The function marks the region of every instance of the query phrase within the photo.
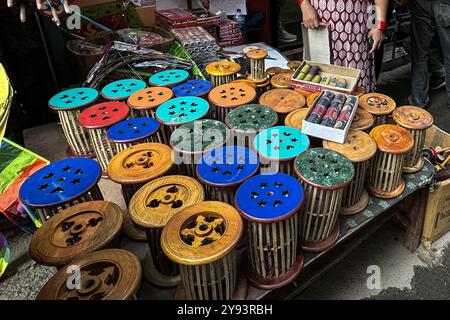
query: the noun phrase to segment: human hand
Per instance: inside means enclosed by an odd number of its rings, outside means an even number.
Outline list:
[[[301,5],[302,15],[303,18],[303,22],[306,28],[310,28],[314,29],[319,27],[320,23],[318,15],[316,11],[311,5],[308,1],[303,1]]]
[[[369,36],[371,36],[373,40],[373,44],[371,49],[369,53],[371,54],[372,53],[376,50],[380,49],[383,41],[384,41],[385,35],[384,31],[375,28],[371,30],[370,29]]]

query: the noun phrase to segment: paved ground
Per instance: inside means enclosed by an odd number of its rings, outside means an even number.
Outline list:
[[[447,246],[450,242],[450,234],[446,235],[430,249],[421,248],[414,254],[409,252],[402,244],[402,231],[392,224],[387,224],[327,274],[300,295],[297,299],[357,299],[372,298],[407,299],[422,298],[450,299],[450,250]],[[28,247],[30,236],[25,235],[11,227],[5,234],[11,245],[12,252],[11,263],[4,278],[0,282],[0,299],[34,299],[39,289],[56,270],[37,265],[28,256]],[[65,158],[65,142],[58,124],[50,124],[45,126],[28,130],[24,134],[27,147],[52,161]],[[386,72],[381,76],[379,90],[394,97],[400,105],[406,103],[410,74],[408,65],[394,70]],[[446,106],[445,90],[440,90],[432,93],[432,104],[430,109],[438,126],[450,133],[450,110]],[[368,289],[366,284],[368,276],[367,267],[377,265],[381,272],[381,286],[377,289]],[[119,186],[108,180],[102,180],[100,186],[107,200],[121,199]],[[132,251],[143,259],[146,247],[144,243],[137,244],[125,239],[121,246]],[[164,298],[164,296],[156,296],[148,284],[144,283],[138,297],[149,299]],[[124,202],[119,202],[120,207],[124,208]]]

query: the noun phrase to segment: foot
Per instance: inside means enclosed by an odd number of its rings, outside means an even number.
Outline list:
[[[279,24],[278,31],[278,41],[281,42],[287,43],[296,41],[297,40],[297,36],[290,33],[285,30],[282,24]]]
[[[437,90],[445,86],[446,84],[445,77],[431,77],[430,80],[430,89],[433,90]]]

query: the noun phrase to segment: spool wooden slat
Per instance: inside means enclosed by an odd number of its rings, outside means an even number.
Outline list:
[[[107,167],[109,162],[117,152],[117,146],[107,138],[107,130],[112,126],[124,120],[129,114],[129,108],[126,103],[120,102],[112,101],[97,104],[86,109],[81,113],[78,119],[79,123],[87,130],[91,138],[97,158],[102,168],[104,177],[107,177]]]
[[[113,203],[104,201],[90,201],[75,205],[65,210],[48,220],[34,235],[31,241],[29,250],[33,259],[40,264],[50,266],[64,266],[72,260],[81,257],[88,253],[114,245],[113,242],[119,234],[122,226],[123,218],[123,213],[118,205]]]
[[[203,154],[208,151],[221,146],[228,142],[231,137],[230,131],[225,124],[219,121],[208,119],[202,119],[182,125],[175,130],[171,136],[170,143],[174,151],[174,162],[179,165],[181,165],[185,174],[192,177],[196,177],[196,166],[199,162]]]
[[[433,118],[431,114],[424,109],[412,106],[402,106],[393,111],[393,118],[396,123],[410,132],[414,140],[414,148],[406,154],[405,163],[404,162],[403,172],[412,173],[419,171],[424,167],[424,159],[422,156],[422,151],[424,147],[426,130],[433,125]]]
[[[368,93],[359,97],[359,107],[360,107],[370,113],[374,116],[374,126],[376,126],[389,123],[388,122],[389,117],[396,107],[395,101],[391,98],[385,95],[377,93]]]
[[[141,284],[142,272],[139,260],[135,255],[128,251],[119,249],[106,249],[90,253],[73,261],[72,264],[80,267],[80,288],[70,288],[66,285],[73,280],[73,270],[67,268],[63,268],[50,278],[37,295],[37,300],[128,300],[134,298]]]
[[[206,66],[205,71],[210,75],[210,79],[213,86],[214,87],[232,82],[232,81],[236,80],[237,74],[241,69],[241,66],[237,63],[230,61],[221,61],[217,62],[212,62]]]
[[[294,176],[293,159],[301,153],[309,148],[309,137],[296,128],[285,126],[276,126],[267,129],[259,133],[255,138],[253,142],[253,148],[258,154],[262,165],[261,170],[262,173],[271,173],[282,172]]]
[[[404,163],[406,153],[412,149],[414,144],[414,140],[412,136],[406,129],[392,125],[380,125],[371,130],[370,134],[377,144],[378,149],[373,160],[369,173],[369,180],[368,189],[370,193],[378,197],[388,199],[396,197],[404,191],[405,185],[402,175],[402,170]]]
[[[371,158],[375,155],[377,148],[375,141],[367,134],[361,131],[349,130],[346,138],[343,144],[325,140],[323,142],[323,147],[340,153],[349,159],[353,163],[355,171],[354,177],[349,185],[345,189],[340,213],[343,215],[351,215],[362,211],[367,205],[369,200],[367,190],[364,188],[366,173],[369,168]]]
[[[337,240],[339,235],[339,227],[337,220],[340,210],[345,187],[350,183],[354,176],[354,171],[353,164],[341,154],[334,151],[321,148],[314,148],[306,151],[299,155],[295,160],[295,170],[304,189],[305,197],[304,208],[302,217],[300,221],[300,244],[304,251],[309,251],[316,252],[325,250],[332,246]]]
[[[60,120],[63,131],[69,146],[69,154],[76,156],[84,156],[91,157],[95,156],[93,147],[88,134],[84,128],[78,124],[78,116],[86,107],[93,103],[98,99],[99,95],[98,91],[92,88],[75,88],[63,91],[57,94],[50,99],[48,104],[50,108],[56,111]]]
[[[243,146],[248,148],[252,147],[252,142],[254,138],[259,132],[275,125],[278,121],[277,113],[270,108],[259,104],[249,104],[234,109],[228,113],[225,119],[227,126],[231,129],[235,145]]]
[[[143,263],[145,278],[151,283],[160,287],[173,287],[177,285],[180,279],[178,265],[169,260],[163,253],[161,249],[160,239],[162,230],[173,216],[186,207],[204,200],[204,192],[203,188],[199,182],[189,177],[175,175],[162,177],[152,180],[135,193],[129,205],[129,213],[132,221],[137,225],[146,230],[147,240],[149,246],[149,250]]]
[[[306,100],[304,96],[297,92],[293,90],[287,89],[273,89],[264,93],[260,98],[259,103],[267,106],[271,108],[278,113],[280,123],[284,123],[285,118],[287,114],[297,109],[303,108],[306,104]]]
[[[250,267],[249,279],[254,286],[264,289],[272,289],[279,288],[287,284],[297,277],[301,270],[303,263],[303,254],[297,250],[298,244],[298,216],[303,199],[303,191],[301,185],[296,179],[285,174],[278,173],[273,175],[258,175],[244,182],[237,191],[235,204],[237,209],[248,223],[247,234],[247,256]]]
[[[38,212],[40,218],[43,223],[61,211],[74,205],[82,202],[96,200],[103,200],[103,197],[97,184],[100,179],[101,173],[101,169],[99,165],[96,161],[86,158],[70,158],[54,162],[42,168],[31,175],[22,185],[19,191],[19,197],[22,203]]]
[[[178,212],[167,224],[162,233],[161,240],[162,249],[169,259],[180,265],[182,284],[187,299],[196,300],[222,299],[227,300],[234,298],[245,298],[246,290],[241,291],[242,297],[235,297],[235,291],[237,286],[237,260],[235,248],[243,233],[243,222],[236,209],[225,203],[213,201],[206,201],[189,206]]]
[[[256,91],[251,87],[245,84],[239,83],[231,83],[227,84],[218,86],[211,90],[208,96],[209,101],[213,107],[213,117],[218,120],[224,122],[227,114],[232,110],[237,107],[251,103],[255,99],[256,95]]]

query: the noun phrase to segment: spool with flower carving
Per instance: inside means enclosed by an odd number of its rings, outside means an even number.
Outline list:
[[[373,115],[375,120],[374,126],[376,126],[388,123],[389,117],[392,113],[396,107],[395,101],[391,98],[385,95],[377,93],[368,93],[359,97],[359,107],[367,111]]]
[[[133,196],[143,185],[152,180],[166,174],[173,167],[172,154],[172,149],[168,146],[158,143],[145,143],[132,146],[119,153],[113,157],[108,166],[108,174],[111,180],[121,185],[126,206],[128,207]],[[146,238],[145,230],[135,226],[130,220],[127,214],[123,228],[125,234],[132,239],[145,242]]]
[[[43,223],[63,210],[79,203],[96,200],[103,200],[103,197],[97,184],[100,179],[101,173],[101,169],[99,165],[96,161],[86,158],[69,158],[63,160],[51,163],[32,174],[22,185],[19,191],[19,198],[24,205],[35,210]]]
[[[273,89],[264,93],[260,98],[259,103],[267,106],[271,108],[278,113],[279,121],[280,123],[284,123],[285,118],[287,114],[297,109],[303,108],[306,104],[306,100],[304,96],[297,92],[293,90],[287,89]]]
[[[149,248],[143,262],[143,270],[145,278],[151,283],[159,287],[176,287],[180,280],[179,269],[177,264],[168,259],[163,253],[161,246],[161,234],[163,229],[171,218],[177,214],[181,210],[194,204],[204,200],[204,190],[200,183],[192,178],[184,176],[173,175],[158,178],[148,183],[135,194],[130,203],[129,210],[130,217],[135,224],[144,229],[147,235],[147,240]]]
[[[49,107],[57,112],[63,131],[65,137],[69,146],[67,153],[70,156],[82,156],[93,157],[95,156],[93,147],[88,134],[84,128],[78,124],[78,116],[86,107],[93,103],[98,99],[99,95],[98,91],[92,88],[73,88],[61,92],[53,96],[48,103]]]
[[[69,266],[58,271],[42,288],[37,296],[36,300],[125,300],[136,299],[136,294],[139,289],[141,284],[142,272],[139,260],[135,255],[128,251],[120,249],[106,249],[93,252],[72,261],[73,265],[79,266],[81,288],[70,288],[66,285],[73,280],[73,270],[69,269]]]
[[[250,79],[256,83],[260,83],[265,82],[268,80],[267,76],[265,72],[265,59],[268,55],[267,51],[260,49],[254,49],[247,52],[246,55],[250,62]]]
[[[244,105],[251,103],[255,99],[256,95],[256,91],[251,87],[245,84],[239,83],[229,83],[231,84],[220,85],[211,90],[208,97],[210,102],[213,107],[212,112],[212,116],[216,119],[220,121],[224,122],[226,117],[229,112],[238,107]]]
[[[161,123],[164,143],[169,144],[170,137],[174,130],[180,126],[186,123],[201,119],[207,116],[209,112],[209,105],[207,101],[198,97],[186,96],[171,99],[161,105],[156,111],[156,118]]]
[[[257,175],[243,183],[236,192],[235,206],[247,222],[247,254],[250,267],[249,280],[255,286],[262,289],[273,289],[282,287],[295,279],[300,272],[303,264],[303,255],[298,249],[298,222],[300,209],[303,201],[303,191],[299,182],[294,178],[282,173],[271,175]]]
[[[101,93],[104,99],[114,101],[123,101],[128,99],[131,95],[137,91],[144,89],[146,87],[146,83],[144,81],[136,79],[121,79],[108,84],[102,88]]]
[[[214,201],[206,201],[189,206],[180,211],[168,222],[161,235],[161,245],[166,256],[174,262],[179,264],[182,284],[178,288],[175,298],[182,298],[190,300],[219,300],[242,299],[246,297],[247,285],[244,277],[242,280],[242,272],[238,272],[238,263],[236,247],[243,233],[243,221],[236,209],[225,203]]]
[[[300,154],[309,148],[310,143],[308,136],[304,134],[299,130],[295,128],[286,126],[275,126],[267,129],[259,133],[255,138],[253,142],[253,148],[258,153],[261,164],[261,173],[274,173],[279,172],[294,176],[293,160]]]
[[[112,126],[124,120],[129,115],[129,107],[123,102],[112,101],[97,104],[86,109],[80,114],[78,120],[80,125],[84,127],[88,132],[93,143],[95,153],[99,163],[103,171],[103,176],[107,178],[107,167],[109,162],[117,152],[117,148],[115,144],[107,138],[107,130]]]
[[[375,141],[367,134],[361,131],[349,130],[346,138],[343,144],[325,140],[323,142],[323,146],[324,148],[338,152],[342,154],[353,163],[355,171],[354,177],[348,186],[345,188],[343,198],[340,214],[345,215],[350,215],[358,213],[365,209],[369,200],[368,192],[364,187],[366,175],[370,165],[370,159],[375,155],[377,148]]]
[[[375,122],[375,120],[374,116],[370,113],[361,108],[357,108],[354,118],[351,125],[351,129],[354,130],[358,130],[363,131],[367,133],[369,133]]]
[[[172,146],[174,153],[174,162],[179,165],[180,165],[185,174],[192,177],[196,177],[196,166],[202,158],[203,154],[215,148],[221,147],[229,141],[231,134],[229,130],[224,123],[216,120],[206,119],[202,119],[182,125],[173,132],[170,139],[170,145]]]
[[[107,134],[107,138],[115,144],[117,152],[120,152],[131,146],[142,143],[151,142],[158,142],[157,134],[160,129],[160,125],[158,121],[152,118],[143,117],[139,118],[129,119],[119,122],[108,129]]]
[[[232,82],[232,81],[236,80],[237,73],[241,70],[241,66],[237,63],[230,61],[219,61],[217,62],[213,62],[207,65],[205,70],[210,76],[211,82],[214,87]]]
[[[166,70],[156,73],[150,77],[149,81],[150,85],[155,86],[167,87],[171,87],[175,86],[184,82],[189,78],[190,74],[186,70],[178,69],[169,69],[171,70]]]
[[[119,206],[113,203],[105,201],[90,201],[81,203],[66,209],[50,219],[35,233],[31,241],[29,249],[32,259],[42,265],[62,267],[75,259],[80,258],[89,253],[95,251],[118,244],[116,238],[119,234],[122,227],[123,219],[123,213]]]
[[[127,103],[130,108],[131,108],[133,117],[149,117],[154,118],[156,117],[155,112],[156,108],[173,97],[173,93],[170,88],[162,87],[149,87],[140,90],[134,93],[128,98]]]
[[[231,130],[236,145],[250,147],[255,136],[262,131],[277,124],[278,118],[277,113],[270,108],[259,104],[248,104],[234,109],[228,113],[224,121]]]
[[[224,202],[233,205],[236,188],[243,182],[255,174],[259,168],[259,163],[257,155],[252,151],[247,148],[239,146],[228,146],[215,149],[205,154],[197,166],[197,177],[205,186],[206,196],[207,200],[214,200]]]
[[[378,197],[387,199],[394,198],[401,194],[405,188],[405,184],[402,175],[402,169],[404,165],[406,154],[413,148],[414,142],[413,136],[405,129],[394,125],[380,125],[371,130],[370,135],[375,141],[378,149],[372,162],[369,172],[369,180],[368,189],[369,193]]]
[[[421,154],[424,147],[426,130],[433,125],[433,118],[431,114],[424,109],[412,106],[402,106],[393,111],[393,120],[400,126],[410,132],[414,140],[414,146],[412,150],[407,153],[403,170],[403,172],[410,173],[416,172],[422,169],[424,165],[424,159]]]
[[[204,80],[188,80],[186,82],[176,86],[172,89],[176,97],[180,97],[193,96],[197,97],[206,98],[208,94],[212,88],[211,82]]]
[[[303,187],[305,198],[303,206],[304,210],[300,222],[300,244],[304,251],[318,252],[323,251],[329,248],[337,241],[340,231],[337,221],[340,210],[345,187],[350,183],[354,176],[354,168],[352,163],[341,154],[334,151],[321,148],[312,148],[299,155],[295,160],[295,170]]]

